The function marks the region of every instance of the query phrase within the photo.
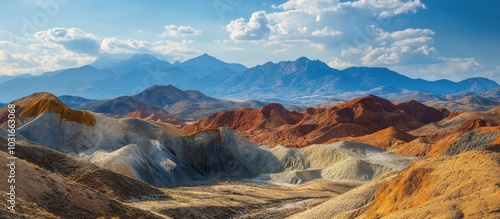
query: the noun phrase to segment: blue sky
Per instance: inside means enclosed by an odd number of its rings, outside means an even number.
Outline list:
[[[90,0],[83,1],[69,0],[24,0],[16,1],[0,0],[0,74],[15,75],[25,73],[38,74],[47,71],[84,65],[91,62],[102,53],[129,54],[140,52],[150,53],[169,61],[181,61],[206,53],[228,62],[238,62],[250,67],[270,61],[293,60],[302,56],[320,60],[335,68],[341,69],[352,66],[381,66],[390,68],[411,77],[435,80],[444,78],[456,81],[471,77],[483,76],[500,82],[500,25],[496,24],[500,19],[496,11],[500,6],[500,1],[390,0],[292,0],[284,1],[216,0],[188,0],[184,1],[164,0],[139,1],[113,0],[104,1]]]

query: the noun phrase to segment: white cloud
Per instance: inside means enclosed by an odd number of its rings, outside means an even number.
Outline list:
[[[60,45],[66,49],[77,53],[94,54],[99,54],[99,39],[96,35],[85,32],[77,28],[54,28],[44,31],[40,31],[35,33],[35,39],[44,43],[49,44],[53,43]]]
[[[424,46],[420,46],[417,50],[419,52],[427,56],[434,54],[438,54],[436,53],[438,52],[436,48],[434,47],[423,45]]]
[[[336,69],[344,69],[349,67],[356,66],[354,65],[356,64],[345,61],[343,61],[337,57],[336,56],[333,60],[328,63],[329,66]]]
[[[430,64],[408,65],[400,66],[396,66],[390,67],[399,72],[414,78],[423,78],[428,80],[432,80],[447,79],[454,81],[460,81],[472,77],[476,77],[480,76],[498,80],[500,79],[499,77],[495,77],[495,73],[500,72],[500,68],[495,69],[487,70],[473,57],[462,58],[454,57],[452,58],[440,57],[436,59],[435,63]]]
[[[235,51],[244,51],[247,49],[240,47],[227,47],[228,50]]]
[[[409,28],[401,31],[396,31],[388,34],[390,37],[396,40],[397,40],[416,37],[424,35],[426,36],[435,34],[434,31],[433,31],[429,29],[417,29]],[[386,34],[381,34],[384,35]]]
[[[188,47],[189,44],[193,43],[193,41],[185,40],[178,42],[166,40],[160,41],[151,42],[142,40],[129,39],[125,40],[114,38],[105,38],[101,43],[101,49],[103,53],[120,54],[149,53],[155,54],[166,55],[170,55],[186,56],[190,54],[199,53],[199,51],[193,49]]]
[[[151,50],[153,54],[158,54],[162,55],[168,59],[175,60],[184,60],[189,57],[195,54],[201,53],[201,51],[188,47],[191,44],[195,42],[191,40],[183,40],[179,42],[175,41],[157,41],[152,43],[152,47]]]
[[[392,25],[395,16],[407,13],[414,13],[427,7],[418,0],[363,0],[351,1],[329,0],[289,0],[282,4],[273,6],[271,11],[258,11],[253,13],[247,22],[244,17],[231,21],[226,27],[231,43],[248,44],[252,49],[256,47],[280,52],[287,51],[281,54],[295,54],[311,56],[330,56],[334,54],[340,55],[350,62],[344,63],[339,60],[333,60],[331,64],[340,67],[359,65],[379,66],[384,65],[398,65],[412,63],[430,62],[436,57],[438,50],[434,47],[433,30],[429,29],[408,28],[395,31],[386,31],[387,27]],[[292,50],[288,48],[292,43],[296,47]]]
[[[0,50],[0,61],[1,65],[0,69],[0,73],[6,73],[9,75],[11,75],[27,73],[34,71],[34,62],[30,56],[21,54],[20,53],[12,54],[9,52],[4,50]]]
[[[267,14],[263,11],[260,11],[253,13],[249,21],[246,23],[244,18],[240,18],[232,21],[226,26],[226,30],[230,33],[230,38],[234,40],[258,40],[267,38],[270,32],[268,25]]]
[[[110,38],[105,38],[100,44],[101,50],[105,53],[122,53],[126,54],[139,53],[145,53],[150,52],[150,48],[151,46],[150,42],[142,40],[138,40],[128,39],[126,40],[120,39],[113,37],[108,37]]]
[[[340,5],[338,0],[290,0],[280,5],[274,7],[274,8],[278,8],[283,10],[286,11],[297,11],[299,10],[304,12],[308,14],[320,14],[324,12],[325,11],[337,11]]]
[[[331,28],[326,27],[320,30],[313,31],[311,34],[313,36],[334,36],[342,34],[342,32],[340,31],[336,31],[329,29]]]
[[[179,37],[194,36],[198,36],[202,34],[202,31],[189,26],[181,26],[171,25],[167,25],[166,27],[165,25],[165,30],[161,35],[161,36],[168,37]]]
[[[0,40],[0,46],[5,47],[13,47],[15,44],[12,42],[4,40]]]
[[[243,43],[246,41],[259,41],[264,42],[275,41],[279,42],[285,40],[308,40],[316,44],[323,44],[322,48],[334,48],[344,44],[354,44],[354,47],[360,47],[357,42],[352,43],[348,42],[358,38],[357,33],[369,29],[369,25],[379,22],[384,23],[380,19],[410,12],[415,12],[426,7],[418,0],[399,0],[381,1],[367,0],[349,1],[329,0],[289,0],[284,3],[279,5],[273,5],[273,12],[260,11],[254,12],[251,16],[247,23],[244,17],[232,21],[226,26],[230,39]],[[412,28],[400,33],[395,32],[393,36],[386,36],[391,37],[395,40],[399,38],[407,38],[403,34],[412,34]],[[372,40],[370,36],[365,37],[367,43],[363,47],[369,46]],[[368,35],[373,34],[377,33],[368,33]],[[426,33],[431,30],[425,30]]]
[[[435,33],[429,29],[415,29],[409,28],[404,30],[391,32],[386,32],[381,29],[377,29],[372,26],[372,28],[377,35],[376,39],[374,40],[373,44],[364,49],[363,55],[360,59],[364,65],[387,65],[400,64],[417,55],[432,56],[438,52],[436,48],[432,46],[433,42],[432,35]]]
[[[353,7],[364,8],[375,12],[381,17],[389,17],[410,12],[416,13],[418,9],[426,9],[426,6],[418,0],[412,0],[408,1],[400,0],[358,0],[360,1],[348,2],[344,3]]]
[[[409,52],[409,47],[381,47],[375,48],[370,46],[366,49],[366,53],[361,59],[362,63],[365,65],[377,65],[381,64],[383,65],[400,63],[399,62],[402,54]]]

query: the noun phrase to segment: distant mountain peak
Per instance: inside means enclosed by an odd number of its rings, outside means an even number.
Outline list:
[[[188,99],[188,95],[182,90],[174,86],[170,85],[153,85],[145,90],[133,96],[132,97],[137,99],[146,103],[151,103],[155,106],[162,106],[168,104],[174,103],[179,100]]]
[[[195,60],[199,60],[208,61],[206,60],[214,61],[214,60],[222,62],[218,59],[206,53],[205,53],[201,55],[200,55],[188,60],[187,60],[182,63],[189,62],[193,62]]]
[[[306,57],[301,57],[296,60],[288,63],[292,63],[291,64],[298,67],[313,66],[324,68],[330,68],[327,64],[319,60],[312,60]]]
[[[158,58],[151,54],[145,53],[137,53],[133,55],[132,56],[129,60],[130,61],[146,61],[144,62],[150,61],[154,61],[159,60]]]
[[[224,62],[206,53],[205,53],[201,55],[185,61],[185,62],[182,63],[189,63],[194,64],[195,61],[200,62]]]
[[[156,85],[153,85],[147,88],[146,90],[158,90],[162,89],[169,90],[179,90],[180,92],[180,89],[174,86],[169,84],[170,85],[160,85],[154,84]]]
[[[232,63],[228,63],[220,60],[206,53],[204,53],[204,54],[180,63],[176,63],[176,65],[186,67],[195,67],[201,69],[211,69],[213,70],[227,68],[233,71],[237,72],[241,72],[246,70],[248,69],[244,65]]]
[[[71,68],[66,70],[70,70],[77,69],[89,71],[98,69],[91,65],[85,65],[78,68]]]
[[[279,103],[272,103],[268,104],[264,106],[260,109],[263,112],[269,112],[274,110],[275,111],[288,111]]]
[[[208,55],[210,54],[205,53],[197,57],[204,58],[213,58],[215,57]]]
[[[115,54],[103,53],[90,64],[92,66],[98,69],[106,69],[106,68],[110,69],[114,67],[123,62],[126,62],[131,60],[137,62],[137,61],[142,62],[146,61],[147,62],[154,61],[152,60],[157,60],[157,58],[150,54],[140,53],[135,54],[131,56],[126,54]]]
[[[396,108],[394,104],[388,100],[377,96],[375,95],[370,94],[365,96],[353,99],[342,105],[344,106],[348,106],[352,107],[356,105],[362,105],[367,108],[373,111],[377,111],[381,109],[383,109],[386,111],[392,111]]]
[[[294,62],[304,62],[302,63],[306,62],[308,62],[312,61],[308,58],[304,56],[300,57]]]

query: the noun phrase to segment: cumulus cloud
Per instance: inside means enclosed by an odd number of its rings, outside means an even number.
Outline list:
[[[407,39],[408,38],[413,38],[421,36],[427,36],[436,34],[432,30],[428,29],[421,29],[407,28],[407,29],[399,31],[395,31],[390,33],[388,32],[384,32],[384,31],[380,29],[378,30],[379,34],[379,39],[384,39],[391,38],[395,40]]]
[[[389,17],[410,12],[416,13],[418,9],[426,9],[426,6],[418,0],[412,0],[408,1],[400,0],[388,0],[384,1],[376,0],[358,0],[360,1],[346,2],[343,4],[348,5],[353,7],[362,8],[370,10],[376,12],[381,17]]]
[[[353,12],[359,17],[363,17],[361,23],[365,24],[374,19],[391,17],[397,15],[411,12],[415,13],[418,9],[425,9],[425,5],[418,0],[393,0],[389,1],[369,0],[348,1],[330,0],[289,0],[282,4],[273,6],[274,12],[257,11],[252,14],[248,22],[241,18],[231,21],[226,27],[231,39],[236,40],[241,40],[280,39],[303,38],[307,36],[336,36],[348,29],[352,30],[352,25],[346,25],[339,21],[349,19]],[[318,30],[319,25],[325,26]]]
[[[356,64],[345,61],[342,60],[337,57],[336,56],[333,60],[328,63],[329,66],[336,69],[344,69],[349,67],[356,66],[354,65]]]
[[[433,44],[433,40],[432,35],[434,35],[433,31],[429,29],[414,29],[410,28],[403,30],[391,32],[386,32],[381,29],[376,29],[373,25],[371,28],[378,34],[372,45],[368,46],[364,51],[361,60],[364,65],[386,65],[399,64],[404,62],[416,55],[430,56],[437,53],[437,49],[431,45]]]
[[[4,50],[0,50],[0,63],[2,63],[1,67],[3,72],[10,74],[17,74],[28,73],[33,71],[34,60],[28,55],[26,55],[18,53],[11,54],[10,52]]]
[[[40,31],[35,33],[35,39],[45,43],[53,43],[58,44],[62,46],[67,50],[72,51],[76,53],[95,54],[99,54],[99,38],[95,35],[85,32],[77,28],[54,28],[44,31]]]
[[[7,51],[3,50],[0,50],[0,61],[2,62],[9,63],[9,65],[14,66],[25,69],[31,67],[34,62],[32,58],[28,55],[26,55],[19,53],[14,53],[12,54]]]
[[[249,21],[247,23],[244,18],[240,18],[232,21],[226,26],[226,30],[230,33],[230,38],[234,40],[254,40],[263,39],[267,38],[270,32],[270,28],[267,26],[268,24],[267,14],[263,11],[259,11],[254,13],[253,13]]]
[[[165,30],[161,35],[161,36],[168,37],[179,37],[194,36],[198,36],[202,34],[202,31],[189,26],[181,26],[171,25],[167,25],[166,27],[165,25]]]
[[[102,40],[101,44],[100,42],[101,50],[105,53],[122,53],[126,54],[139,53],[145,53],[150,52],[150,48],[151,46],[150,42],[141,40],[137,40],[129,39],[126,40],[120,39],[114,37],[110,37]]]
[[[342,34],[342,32],[340,31],[336,31],[329,29],[331,28],[326,27],[320,30],[313,31],[311,34],[313,36],[334,36]]]
[[[390,0],[386,1],[374,0],[289,0],[281,4],[272,6],[272,11],[255,11],[248,20],[241,18],[232,21],[225,26],[230,38],[225,44],[232,45],[249,43],[249,48],[256,49],[271,49],[275,52],[287,52],[282,54],[303,53],[298,55],[310,54],[337,55],[331,62],[331,66],[339,68],[356,65],[378,66],[382,65],[387,66],[418,64],[425,63],[429,64],[438,62],[438,50],[434,45],[434,31],[430,29],[409,27],[404,29],[387,31],[387,27],[394,27],[393,23],[398,15],[413,13],[427,8],[420,0]]]
[[[308,14],[320,14],[326,11],[337,11],[341,6],[338,0],[290,0],[278,6],[274,6],[274,8],[277,8],[281,9],[285,11],[294,11],[299,10],[304,12]]]

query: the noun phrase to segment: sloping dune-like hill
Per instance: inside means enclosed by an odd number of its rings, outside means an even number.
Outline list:
[[[130,207],[93,189],[50,171],[20,159],[16,159],[16,170],[17,174],[15,183],[16,189],[16,201],[18,207],[16,213],[7,210],[7,202],[3,201],[1,205],[0,218],[88,218],[96,218],[103,217],[110,218],[114,217],[127,218],[160,218],[149,212],[131,207]],[[2,197],[6,199],[8,185],[6,179],[0,182]],[[2,178],[7,179],[9,172],[7,165],[2,165],[0,173]],[[9,155],[4,152],[0,152],[0,160],[6,160]]]
[[[109,170],[101,168],[83,160],[53,150],[43,146],[37,145],[24,141],[17,141],[15,150],[18,159],[22,159],[45,170],[56,173],[66,178],[87,186],[96,190],[110,197],[123,201],[138,200],[144,198],[161,198],[166,196],[160,190],[145,183],[139,180],[125,176]],[[0,140],[1,145],[7,145],[7,139],[2,137]]]
[[[500,217],[500,154],[489,150],[483,151],[474,150],[454,156],[436,157],[416,162],[396,175],[391,177],[370,182],[308,210],[293,216],[290,218],[495,218]]]

